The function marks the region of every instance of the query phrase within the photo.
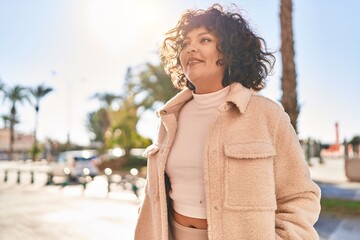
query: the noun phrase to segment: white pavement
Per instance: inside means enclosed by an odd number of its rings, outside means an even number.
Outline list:
[[[344,159],[333,159],[329,158],[324,160],[324,164],[319,164],[318,160],[313,158],[311,162],[312,166],[310,167],[310,171],[312,179],[316,181],[322,189],[322,197],[329,198],[333,198],[355,200],[360,201],[360,182],[351,182],[347,179],[345,174]]]
[[[310,169],[312,179],[316,181],[322,190],[322,197],[326,198],[347,199],[356,201],[360,201],[360,182],[349,182],[345,174],[344,163],[344,159],[330,159],[325,159],[324,164],[319,164],[318,159],[311,159],[312,166]],[[360,240],[360,218],[345,218],[341,219],[334,217],[322,215],[315,226],[319,232],[321,240]]]
[[[122,239],[129,240],[134,238],[134,229],[137,217],[137,212],[139,201],[134,194],[126,190],[106,196],[103,191],[96,195],[94,190],[97,186],[96,180],[93,184],[89,184],[85,192],[80,185],[71,185],[63,188],[60,186],[46,186],[23,184],[19,185],[12,183],[4,184],[0,182],[0,240],[7,240],[95,240],[99,239],[114,240]]]
[[[123,190],[119,185],[113,184],[111,193],[107,195],[107,183],[105,178],[100,176],[90,183],[84,191],[81,185],[72,185],[64,187],[51,185],[44,188],[43,184],[46,180],[46,176],[38,175],[34,185],[29,184],[29,176],[26,172],[21,178],[21,184],[16,183],[16,172],[11,172],[7,183],[2,182],[4,175],[0,170],[0,240],[37,239],[49,240],[66,239],[88,240],[97,239],[122,239],[127,240],[133,239],[133,232],[137,216],[137,209],[140,202],[130,190]],[[323,197],[346,198],[360,201],[360,183],[347,182],[344,172],[344,163],[342,159],[325,159],[325,164],[319,164],[317,159],[312,159],[313,166],[309,168],[312,176],[322,189]],[[321,240],[360,240],[360,219],[352,218],[336,218],[331,216],[321,215],[319,220],[315,227],[318,231]]]
[[[310,167],[310,169],[311,175],[313,179],[321,182],[339,184],[348,183],[345,173],[344,159],[340,158],[328,158],[324,159],[324,164],[319,164],[319,162],[317,158],[312,158],[311,161],[312,167]]]
[[[330,236],[328,239],[329,240],[359,240],[360,238],[360,219],[344,219]]]

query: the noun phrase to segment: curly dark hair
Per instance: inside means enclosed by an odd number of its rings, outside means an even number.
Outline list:
[[[267,51],[266,44],[263,38],[257,36],[250,27],[248,22],[237,12],[224,11],[223,7],[219,4],[215,4],[206,10],[201,9],[195,10],[187,10],[182,16],[175,27],[167,32],[160,50],[161,59],[164,64],[164,68],[167,74],[169,74],[175,87],[181,89],[186,86],[193,90],[195,89],[194,85],[186,78],[182,70],[179,57],[183,47],[183,42],[188,32],[196,28],[204,27],[211,33],[216,35],[219,39],[217,46],[218,51],[223,54],[224,58],[218,63],[226,68],[222,82],[224,87],[234,82],[239,82],[248,89],[260,90],[265,87],[265,78],[271,73],[275,59],[273,52]]]

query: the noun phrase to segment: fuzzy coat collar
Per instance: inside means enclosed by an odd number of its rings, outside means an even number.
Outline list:
[[[246,88],[241,84],[236,82],[230,85],[230,92],[226,100],[227,103],[230,103],[237,107],[242,114],[246,112],[246,109],[254,90]],[[172,98],[161,108],[157,112],[158,116],[164,115],[172,113],[179,111],[182,106],[187,102],[193,98],[191,89],[186,88],[180,92]]]

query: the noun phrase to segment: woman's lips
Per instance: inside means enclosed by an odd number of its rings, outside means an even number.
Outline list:
[[[204,62],[200,59],[194,58],[195,57],[190,57],[187,61],[187,65],[191,65],[189,66],[194,65],[195,65],[199,63],[200,63]]]

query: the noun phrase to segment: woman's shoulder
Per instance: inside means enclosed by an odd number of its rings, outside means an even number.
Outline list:
[[[246,114],[249,119],[253,119],[259,123],[260,125],[267,126],[268,129],[272,129],[274,131],[278,131],[280,125],[282,127],[290,126],[290,120],[289,116],[285,111],[283,106],[278,102],[274,100],[259,94],[253,94],[250,99]]]
[[[250,104],[254,104],[257,109],[262,109],[272,111],[284,111],[284,109],[280,102],[274,100],[262,95],[258,93],[253,93],[251,97]]]

